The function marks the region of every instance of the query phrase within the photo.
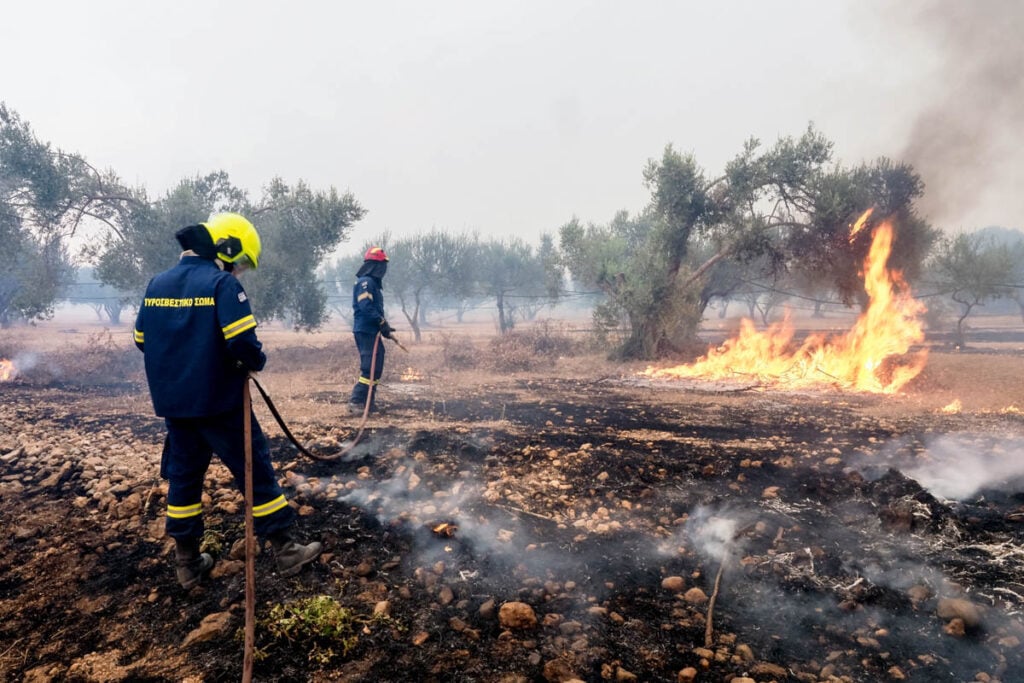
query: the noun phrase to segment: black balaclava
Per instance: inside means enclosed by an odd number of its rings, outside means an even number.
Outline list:
[[[357,278],[366,276],[374,278],[377,282],[378,286],[383,287],[382,280],[386,273],[388,262],[384,261],[370,260],[366,260],[356,274]]]
[[[211,236],[207,228],[202,225],[192,225],[181,229],[175,233],[175,237],[184,250],[191,250],[201,257],[208,260],[215,260],[217,256],[216,249]]]

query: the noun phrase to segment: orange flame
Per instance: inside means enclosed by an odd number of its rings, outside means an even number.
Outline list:
[[[828,339],[819,334],[809,336],[797,350],[792,350],[793,330],[788,317],[762,332],[757,331],[752,321],[743,319],[738,337],[729,340],[690,365],[659,369],[649,367],[643,374],[651,377],[670,378],[734,379],[740,376],[756,377],[763,382],[792,388],[835,385],[855,391],[893,394],[920,373],[926,362],[927,352],[923,350],[898,363],[896,359],[907,355],[913,345],[922,342],[924,337],[920,316],[926,311],[925,306],[913,298],[900,272],[886,269],[892,245],[893,228],[889,222],[883,222],[874,229],[870,250],[864,262],[864,286],[869,298],[869,306],[847,333]],[[870,212],[866,212],[854,225],[853,235],[862,228]]]
[[[402,372],[399,379],[404,382],[417,382],[422,380],[423,376],[418,372],[411,367],[409,367],[403,372]]]
[[[456,525],[445,522],[442,522],[431,529],[437,535],[443,537],[450,537],[454,536],[458,528]]]
[[[852,243],[855,237],[862,229],[873,212],[873,209],[867,209],[857,220],[852,227],[849,236],[848,241]]]
[[[0,381],[7,381],[12,380],[17,376],[18,372],[17,368],[13,362],[13,361],[6,359],[0,359]]]
[[[945,406],[940,409],[940,412],[947,414],[959,414],[962,410],[962,402],[958,399],[954,399],[952,402]]]

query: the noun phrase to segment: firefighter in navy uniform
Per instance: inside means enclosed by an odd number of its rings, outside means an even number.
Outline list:
[[[245,458],[243,392],[248,373],[262,370],[267,360],[255,331],[257,324],[238,276],[244,270],[257,267],[261,250],[259,235],[249,221],[236,213],[217,214],[205,223],[184,228],[175,235],[184,250],[176,266],[154,277],[149,283],[135,323],[134,342],[144,354],[145,369],[155,413],[166,420],[167,433],[161,465],[161,476],[169,481],[166,530],[176,543],[176,578],[185,589],[196,585],[213,568],[213,557],[199,550],[203,533],[202,498],[204,479],[214,452],[228,468],[244,495]],[[278,483],[270,458],[268,441],[252,415],[252,447],[253,511],[256,535],[271,542],[279,572],[289,577],[320,555],[321,543],[299,544],[291,534],[295,516]]]
[[[384,368],[385,344],[376,342],[378,333],[384,338],[392,338],[393,331],[385,318],[382,289],[389,259],[381,247],[371,246],[364,255],[364,262],[356,274],[352,300],[353,312],[353,332],[360,359],[360,375],[351,392],[349,407],[349,414],[362,414],[369,399],[371,413],[375,410],[377,388]],[[376,349],[375,363],[373,362],[375,345]]]

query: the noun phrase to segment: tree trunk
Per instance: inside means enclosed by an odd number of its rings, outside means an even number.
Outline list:
[[[400,299],[401,309],[406,320],[409,324],[414,336],[414,340],[418,342],[421,340],[421,334],[418,322],[419,304],[416,300],[416,304],[411,314],[409,311],[404,300],[405,299]]]
[[[496,299],[496,303],[499,316],[499,330],[502,335],[506,333],[509,328],[506,321],[506,317],[504,300],[504,296],[502,292],[498,292]]]

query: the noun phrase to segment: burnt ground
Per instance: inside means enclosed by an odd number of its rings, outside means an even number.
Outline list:
[[[255,681],[729,681],[744,676],[756,681],[1024,681],[1024,490],[1016,466],[1024,418],[1008,400],[1004,409],[936,410],[933,402],[953,381],[935,372],[903,397],[848,396],[832,391],[789,393],[717,385],[649,383],[619,376],[562,371],[389,382],[385,414],[370,421],[359,445],[338,462],[313,462],[298,454],[256,399],[288,495],[300,513],[299,533],[324,542],[323,560],[291,580],[277,576],[268,553],[257,557]],[[207,583],[186,593],[174,582],[169,541],[162,535],[163,493],[155,474],[163,431],[137,381],[108,386],[16,381],[0,385],[0,520],[0,669],[3,681],[233,681],[242,678],[245,575],[228,551],[243,535],[240,500],[220,467],[212,469],[207,509],[208,541],[221,567]],[[337,415],[345,392],[326,382],[289,378],[284,372],[262,378],[297,437],[320,454],[338,453],[353,438],[356,419]],[[344,621],[313,625],[295,606],[320,595],[344,609]],[[442,522],[455,527],[451,536],[433,531]]]

